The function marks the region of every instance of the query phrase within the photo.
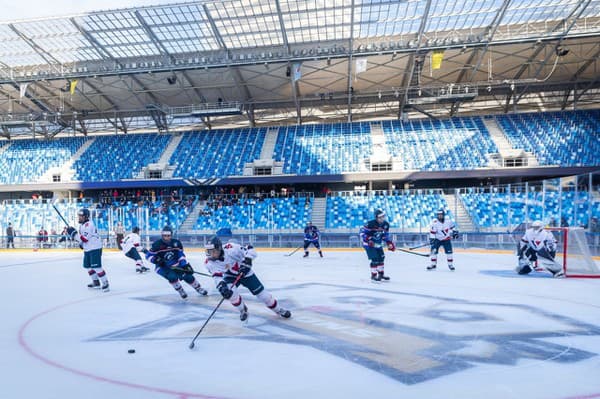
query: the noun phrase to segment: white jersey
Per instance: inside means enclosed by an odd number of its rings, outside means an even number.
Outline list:
[[[446,218],[443,223],[436,219],[433,220],[430,229],[430,238],[437,239],[441,241],[450,240],[453,232],[456,228],[455,224],[453,221]]]
[[[88,221],[84,223],[79,225],[79,234],[74,237],[81,245],[84,251],[87,252],[93,250],[102,248],[102,240],[100,235],[97,229],[92,221],[88,219]]]
[[[125,236],[121,243],[123,253],[125,253],[129,252],[132,248],[137,248],[135,249],[139,251],[141,248],[140,243],[141,245],[141,239],[139,235],[135,233],[132,232]]]
[[[257,257],[256,251],[252,248],[248,248],[237,243],[233,242],[229,242],[223,245],[224,255],[223,260],[219,259],[214,260],[207,257],[205,263],[206,268],[213,277],[217,285],[222,279],[225,273],[236,275],[239,273],[239,269],[245,258],[249,258],[253,259]],[[248,276],[255,274],[252,270],[245,275]]]
[[[531,228],[527,229],[525,233],[521,239],[520,246],[522,248],[528,246],[537,252],[546,247],[550,250],[555,250],[557,241],[553,235],[550,231],[546,230],[535,231],[535,230]]]

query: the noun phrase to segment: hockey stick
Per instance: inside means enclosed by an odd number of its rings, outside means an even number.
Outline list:
[[[194,337],[189,345],[189,349],[193,349],[195,345],[195,341],[201,333],[205,327],[221,305],[225,299],[225,297],[222,297],[212,312],[199,330]],[[239,281],[243,276],[243,273],[240,273],[236,278],[232,284],[232,287],[235,287]]]
[[[427,253],[425,253],[415,252],[408,249],[409,250],[401,248],[396,248],[396,250],[411,254],[425,257],[429,257],[431,255]]]
[[[424,243],[413,247],[409,247],[409,250],[412,250],[424,247],[430,245],[430,243]]]
[[[291,256],[295,253],[302,248],[304,247],[302,245],[298,247],[290,253],[288,254],[283,255],[285,256]]]
[[[193,270],[192,272],[193,274],[197,274],[208,277],[214,277],[211,275],[206,273],[200,272]],[[182,272],[187,273],[187,271],[178,267],[171,267],[172,270],[178,271]]]
[[[54,209],[57,213],[60,218],[65,224],[67,227],[70,226],[69,224],[58,209],[57,209],[55,205],[54,204],[52,205]]]

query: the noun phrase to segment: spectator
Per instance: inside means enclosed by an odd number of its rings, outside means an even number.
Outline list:
[[[38,236],[37,240],[40,248],[44,247],[44,242],[45,244],[48,240],[48,234],[47,229],[46,231],[42,226],[38,232]]]
[[[122,250],[122,243],[124,236],[124,228],[122,222],[119,221],[117,224],[113,229],[116,236],[116,240],[119,250]]]
[[[12,245],[13,250],[14,248],[14,239],[15,233],[11,223],[8,223],[8,226],[6,230],[7,242],[6,248],[8,249]]]

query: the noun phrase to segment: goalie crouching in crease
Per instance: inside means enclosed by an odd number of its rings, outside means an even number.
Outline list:
[[[514,269],[518,274],[523,275],[528,274],[534,270],[534,264],[536,261],[547,270],[556,278],[561,278],[565,276],[562,266],[554,260],[556,253],[556,240],[551,232],[543,229],[543,223],[540,221],[534,221],[529,229],[528,228],[518,244],[518,266]]]

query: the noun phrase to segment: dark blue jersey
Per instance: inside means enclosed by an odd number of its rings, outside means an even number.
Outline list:
[[[364,247],[369,247],[369,241],[373,241],[374,247],[382,248],[383,244],[391,241],[389,235],[389,224],[386,220],[381,224],[375,219],[370,221],[366,224],[360,229],[360,235],[361,241]]]
[[[181,241],[173,238],[167,242],[161,238],[153,243],[150,250],[147,252],[146,256],[149,261],[158,266],[165,266],[170,267],[176,265],[180,260],[185,259],[185,255]]]
[[[313,241],[317,241],[319,240],[319,236],[320,234],[318,228],[315,226],[311,225],[304,228],[304,239],[306,240]]]

